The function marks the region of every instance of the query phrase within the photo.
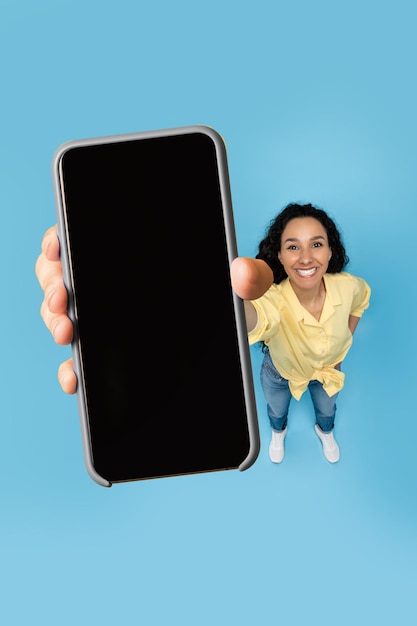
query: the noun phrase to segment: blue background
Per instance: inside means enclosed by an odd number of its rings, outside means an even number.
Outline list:
[[[0,438],[1,511],[0,520],[0,621],[8,625],[194,625],[310,624],[410,624],[416,622],[417,548],[417,476],[415,388],[416,164],[417,148],[415,3],[356,0],[344,4],[327,1],[189,1],[3,0],[0,5],[1,110],[0,171],[0,252],[2,287]],[[239,253],[252,256],[269,220],[289,201],[310,201],[326,209],[340,225],[351,260],[349,270],[366,278],[373,288],[372,305],[359,325],[352,350],[345,361],[346,387],[340,396],[336,432],[341,448],[341,461],[333,466],[325,461],[313,427],[312,407],[307,396],[292,405],[286,458],[280,467],[268,460],[269,428],[259,381],[260,351],[251,348],[262,443],[258,461],[249,470],[172,478],[101,488],[90,479],[84,469],[76,399],[61,392],[56,377],[58,364],[69,355],[69,348],[56,346],[39,315],[42,294],[33,269],[44,231],[56,221],[50,169],[53,151],[66,140],[195,124],[213,125],[226,139]]]

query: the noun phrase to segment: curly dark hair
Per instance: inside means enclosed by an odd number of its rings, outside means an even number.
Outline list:
[[[294,218],[307,217],[312,217],[318,220],[326,230],[328,239],[329,246],[332,250],[332,254],[327,271],[329,273],[337,273],[343,270],[349,262],[341,236],[334,221],[329,217],[325,211],[310,204],[304,204],[290,203],[271,221],[264,238],[259,244],[257,257],[255,258],[264,260],[272,269],[274,276],[274,281],[277,285],[287,277],[285,270],[278,258],[278,253],[281,248],[281,237],[284,230],[288,223]]]

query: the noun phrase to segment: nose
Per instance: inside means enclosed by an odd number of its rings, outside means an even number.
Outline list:
[[[301,249],[300,252],[300,261],[302,264],[307,265],[311,263],[312,259],[312,254],[311,250],[308,246],[306,249]]]

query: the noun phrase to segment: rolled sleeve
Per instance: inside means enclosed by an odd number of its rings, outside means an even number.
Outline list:
[[[370,302],[371,290],[369,285],[364,279],[357,277],[352,301],[352,305],[350,314],[355,317],[362,317],[363,313],[369,306]]]

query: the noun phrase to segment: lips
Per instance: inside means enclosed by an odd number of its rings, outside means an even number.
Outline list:
[[[310,277],[314,275],[318,270],[317,266],[313,268],[307,269],[306,270],[298,269],[295,270],[297,274],[303,277]]]

